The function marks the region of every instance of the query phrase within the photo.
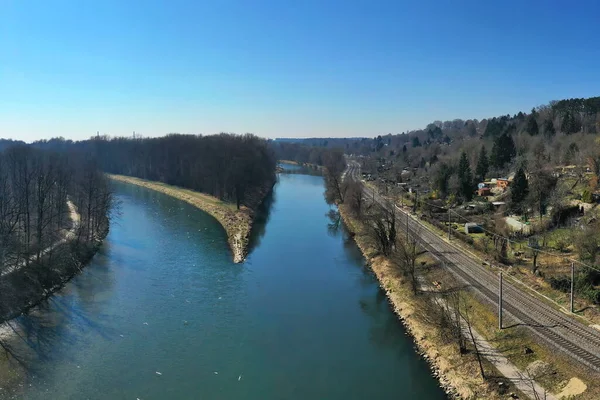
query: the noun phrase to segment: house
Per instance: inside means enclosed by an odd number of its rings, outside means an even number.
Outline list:
[[[477,190],[478,195],[481,197],[486,197],[491,195],[491,189],[487,187],[482,187]]]
[[[496,184],[498,188],[505,190],[510,184],[510,183],[509,179],[505,178],[499,178],[496,180]]]

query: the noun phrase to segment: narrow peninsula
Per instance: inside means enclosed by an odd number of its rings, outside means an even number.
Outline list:
[[[109,174],[108,177],[113,180],[143,187],[160,192],[188,203],[206,212],[212,216],[222,225],[226,232],[228,237],[228,242],[233,255],[233,262],[238,263],[243,262],[247,254],[249,239],[253,221],[254,211],[248,207],[243,205],[238,210],[235,204],[226,202],[212,196],[206,194],[176,186],[169,185],[161,182],[151,181],[138,178],[120,175],[113,175]]]

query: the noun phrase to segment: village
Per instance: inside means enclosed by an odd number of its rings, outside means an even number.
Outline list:
[[[431,187],[431,179],[416,168],[403,168],[398,172],[393,164],[382,162],[375,168],[368,168],[362,171],[362,180],[374,190],[390,199],[400,207],[410,207],[416,216],[428,222],[443,235],[451,234],[460,243],[479,253],[488,263],[499,263],[508,267],[510,272],[521,279],[529,279],[532,286],[556,300],[566,304],[568,287],[565,283],[569,278],[572,259],[593,264],[592,258],[581,255],[582,247],[580,238],[600,243],[597,223],[600,219],[600,212],[597,206],[600,199],[600,191],[588,191],[588,183],[593,177],[592,171],[586,165],[573,165],[557,166],[552,169],[551,176],[556,179],[556,186],[561,188],[560,199],[548,205],[542,214],[532,206],[520,213],[511,209],[511,189],[515,176],[515,171],[507,176],[489,178],[475,184],[472,201],[462,202],[437,199]],[[582,300],[585,304],[600,304],[600,279],[585,272],[585,278],[581,278]]]

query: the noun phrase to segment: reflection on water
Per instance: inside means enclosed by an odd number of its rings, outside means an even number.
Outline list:
[[[220,399],[298,399],[319,398],[330,399],[399,398],[442,399],[443,395],[389,307],[385,297],[339,218],[339,214],[324,202],[322,177],[282,174],[272,195],[266,199],[252,233],[252,250],[245,264],[232,264],[224,229],[210,216],[186,204],[150,190],[124,184],[115,185],[122,204],[121,222],[112,225],[105,244],[89,266],[57,295],[30,314],[10,323],[18,335],[6,342],[25,368],[26,379],[21,387],[12,388],[13,396],[2,390],[0,396],[33,399],[182,399],[197,398]]]
[[[301,165],[282,163],[279,164],[279,167],[282,168],[281,174],[297,174],[317,176],[322,176],[322,172],[315,166]]]
[[[259,246],[262,238],[266,233],[266,229],[269,221],[272,209],[276,203],[276,189],[278,181],[273,188],[265,198],[259,207],[256,213],[251,232],[248,249],[249,256],[255,248]]]

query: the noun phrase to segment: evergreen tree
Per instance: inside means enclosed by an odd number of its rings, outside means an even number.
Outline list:
[[[467,156],[464,150],[461,155],[458,167],[459,195],[467,201],[471,200],[473,196],[473,178],[471,170]]]
[[[453,169],[445,163],[441,163],[433,174],[433,179],[432,184],[433,188],[437,191],[439,198],[444,198],[448,195],[449,189],[449,180],[453,173]]]
[[[504,129],[506,125],[506,120],[503,117],[499,118],[493,118],[488,121],[484,133],[484,137],[497,137],[501,134]]]
[[[522,203],[528,195],[528,182],[524,171],[521,166],[516,173],[513,181],[511,187],[511,195],[512,207],[518,210],[521,208]]]
[[[507,163],[511,162],[516,155],[516,148],[513,140],[511,136],[505,133],[496,138],[494,142],[490,159],[491,164],[497,168],[503,168]]]
[[[412,138],[412,146],[413,148],[418,147],[422,146],[421,145],[419,138],[416,136]]]
[[[566,111],[568,112],[565,112],[562,120],[561,129],[564,133],[569,134],[575,133],[579,131],[581,129],[581,125],[580,124],[575,117],[570,111]]]
[[[527,124],[526,131],[532,136],[538,135],[539,131],[539,128],[534,114],[531,114],[528,119]]]
[[[479,181],[484,181],[489,169],[489,162],[486,149],[485,146],[482,146],[478,159],[477,165],[476,168],[476,176]]]
[[[554,125],[551,119],[545,119],[543,127],[545,136],[550,137],[554,136],[556,132],[554,126]]]

